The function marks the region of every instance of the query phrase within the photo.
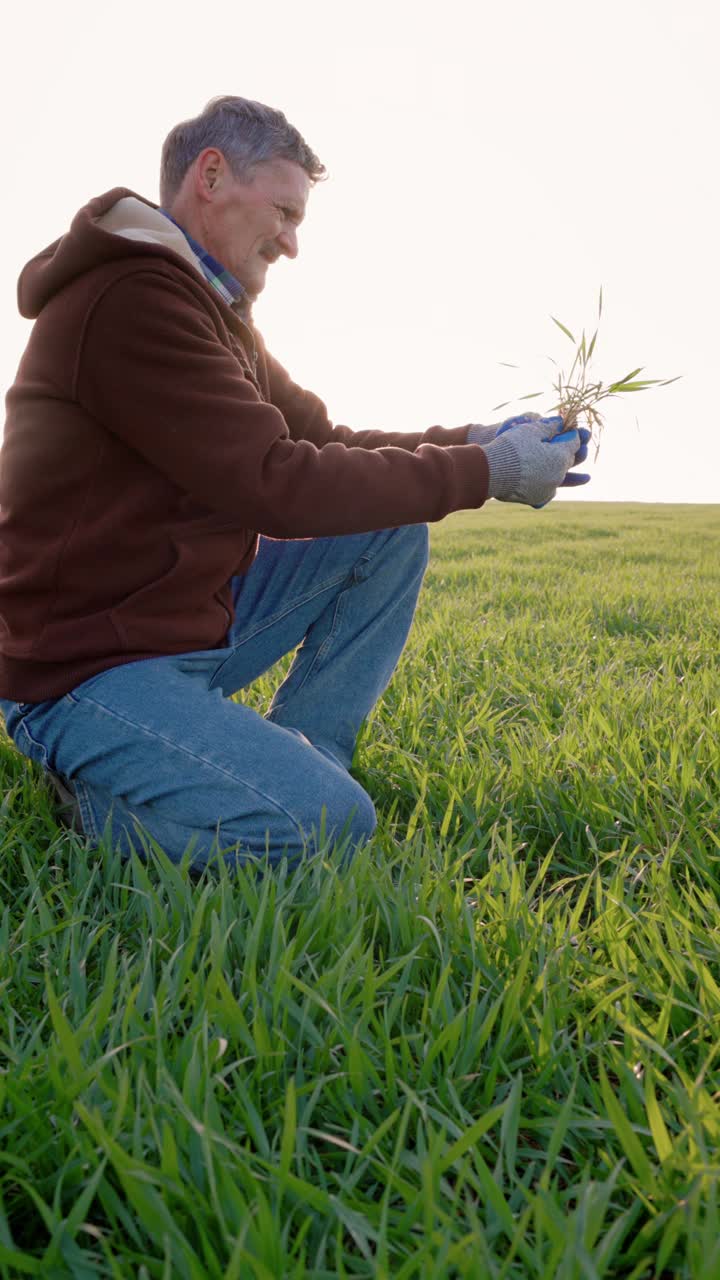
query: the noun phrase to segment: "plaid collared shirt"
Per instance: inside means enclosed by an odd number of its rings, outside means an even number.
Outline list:
[[[228,305],[241,315],[247,311],[248,301],[245,290],[238,280],[227,270],[208,252],[173,218],[162,208],[160,212],[182,231],[190,247],[197,259],[206,278],[218,292]]]

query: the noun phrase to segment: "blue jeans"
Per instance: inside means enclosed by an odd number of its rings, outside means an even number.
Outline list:
[[[260,540],[259,554],[247,575],[233,580],[235,618],[222,648],[137,661],[100,672],[60,698],[31,704],[0,700],[9,735],[24,755],[70,782],[78,800],[84,831],[95,846],[103,835],[124,854],[143,851],[142,829],[176,862],[190,848],[191,867],[200,869],[219,848],[232,862],[251,857],[296,858],[317,848],[321,839],[345,839],[350,850],[373,833],[376,813],[368,794],[348,773],[359,728],[390,680],[406,640],[427,562],[428,538],[425,524],[366,534],[298,541]],[[265,717],[228,697],[248,685],[298,645],[296,656]]]

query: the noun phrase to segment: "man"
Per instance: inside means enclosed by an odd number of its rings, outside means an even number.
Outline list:
[[[350,850],[375,829],[373,802],[348,772],[358,729],[388,683],[405,643],[427,560],[427,524],[461,508],[479,508],[489,496],[543,506],[560,484],[587,480],[566,472],[586,454],[586,440],[556,419],[513,419],[512,430],[475,426],[408,434],[333,427],[319,398],[297,386],[266,350],[252,322],[252,306],[278,256],[295,257],[309,193],[325,168],[281,112],[238,98],[219,98],[171,132],[162,149],[161,208],[121,187],[93,200],[76,215],[68,232],[26,265],[19,282],[19,310],[36,321],[7,402],[7,421],[0,463],[0,701],[9,734],[20,751],[47,770],[76,806],[84,833],[96,845],[104,833],[126,853],[142,848],[146,832],[176,861],[190,846],[192,867],[201,868],[218,848],[232,858],[299,856],[323,838],[345,839]],[[294,661],[265,718],[229,698],[299,645]]]

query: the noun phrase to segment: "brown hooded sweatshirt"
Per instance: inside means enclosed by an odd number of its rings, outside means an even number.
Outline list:
[[[18,287],[20,312],[36,321],[7,400],[7,418],[0,460],[0,696],[25,703],[58,697],[103,669],[140,659],[222,646],[231,617],[229,578],[250,568],[260,533],[279,539],[340,535],[442,519],[450,511],[481,506],[487,497],[488,465],[481,447],[466,443],[467,427],[410,434],[333,427],[319,398],[297,386],[265,349],[257,331],[238,316],[205,278],[182,232],[151,203],[119,187],[81,208],[68,232],[25,266]]]

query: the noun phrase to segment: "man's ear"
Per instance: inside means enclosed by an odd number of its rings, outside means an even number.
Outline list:
[[[202,199],[210,200],[222,185],[227,165],[221,152],[214,148],[206,148],[198,157],[195,164],[195,186],[197,195]]]

